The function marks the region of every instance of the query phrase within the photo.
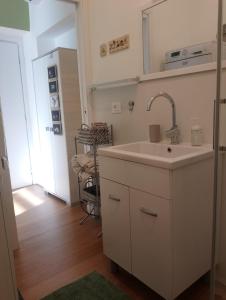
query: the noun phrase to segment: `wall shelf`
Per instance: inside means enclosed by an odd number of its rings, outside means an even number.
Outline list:
[[[212,62],[210,63],[197,65],[183,68],[166,71],[159,72],[142,75],[140,77],[140,82],[150,81],[152,80],[163,79],[172,77],[176,77],[186,75],[211,71],[216,71],[216,62]],[[225,69],[226,67],[226,61],[225,59],[222,63],[222,69]]]
[[[211,62],[211,63],[199,65],[183,68],[160,72],[138,76],[137,77],[114,81],[101,83],[96,83],[89,86],[90,91],[93,92],[98,91],[96,90],[101,90],[113,88],[117,88],[127,86],[136,85],[143,82],[155,80],[168,78],[182,76],[211,71],[216,71],[216,62]],[[224,60],[222,64],[222,69],[226,69],[226,60]]]
[[[137,77],[120,80],[112,81],[110,82],[98,83],[90,85],[89,88],[91,92],[95,92],[96,90],[100,90],[112,88],[116,88],[126,86],[137,85],[140,81],[140,77],[137,76]]]

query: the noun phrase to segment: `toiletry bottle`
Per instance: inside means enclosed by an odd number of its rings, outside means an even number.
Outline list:
[[[191,142],[192,146],[201,146],[203,143],[203,131],[200,125],[199,126],[197,122],[196,124],[191,127]]]

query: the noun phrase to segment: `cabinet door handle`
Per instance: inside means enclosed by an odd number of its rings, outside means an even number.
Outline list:
[[[141,210],[140,211],[145,214],[149,215],[153,217],[158,217],[158,214],[151,211],[143,207],[139,209]]]
[[[110,195],[109,194],[109,199],[115,201],[120,202],[121,200],[120,199],[115,197],[116,196]]]

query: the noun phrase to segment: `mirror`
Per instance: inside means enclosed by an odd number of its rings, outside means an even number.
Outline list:
[[[217,15],[218,6],[216,1],[210,0],[153,0],[150,5],[142,9],[143,41],[143,52],[144,74],[160,72],[197,65],[204,64],[216,61],[216,46],[217,21],[218,13]]]

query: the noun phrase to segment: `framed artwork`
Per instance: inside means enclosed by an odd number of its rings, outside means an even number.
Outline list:
[[[50,81],[49,84],[49,93],[51,94],[59,92],[58,91],[58,84],[57,80],[53,81]]]
[[[53,79],[57,78],[57,67],[55,64],[54,66],[48,67],[48,79]]]
[[[51,109],[60,109],[60,102],[59,95],[57,94],[53,95],[50,95],[50,103]]]
[[[54,135],[62,135],[62,124],[60,123],[58,124],[53,124],[53,129]]]
[[[130,46],[130,40],[129,35],[125,35],[119,38],[117,38],[109,42],[109,53],[112,54],[116,52],[124,50],[129,48]]]
[[[61,112],[58,110],[53,110],[51,111],[52,117],[52,121],[55,122],[60,122],[61,120]]]

